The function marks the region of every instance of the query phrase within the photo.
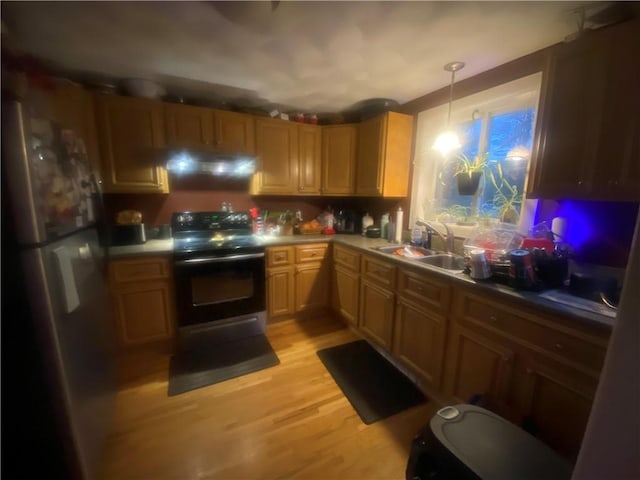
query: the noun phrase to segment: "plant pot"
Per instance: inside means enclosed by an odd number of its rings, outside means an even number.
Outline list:
[[[472,172],[470,177],[468,174],[462,173],[456,176],[458,188],[458,193],[461,195],[473,195],[477,192],[479,184],[482,174],[482,172]]]
[[[519,219],[519,215],[517,210],[512,206],[503,209],[500,214],[500,221],[504,223],[517,224]]]

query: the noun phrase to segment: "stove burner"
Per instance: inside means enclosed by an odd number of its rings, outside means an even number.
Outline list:
[[[174,233],[174,252],[182,255],[209,252],[221,255],[235,253],[239,251],[264,249],[262,240],[252,234],[251,218],[248,212],[177,212],[172,215],[172,229]]]

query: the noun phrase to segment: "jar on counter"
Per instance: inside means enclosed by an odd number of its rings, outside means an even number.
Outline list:
[[[371,226],[374,222],[372,217],[366,212],[362,219],[362,235],[365,235],[367,227]]]

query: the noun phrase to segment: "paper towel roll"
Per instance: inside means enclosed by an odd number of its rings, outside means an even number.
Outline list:
[[[567,219],[563,217],[555,217],[552,221],[551,231],[556,235],[555,241],[561,241],[566,242],[567,226]]]
[[[399,243],[403,242],[402,241],[402,234],[403,216],[403,212],[401,208],[399,206],[396,217],[396,222],[395,241]]]

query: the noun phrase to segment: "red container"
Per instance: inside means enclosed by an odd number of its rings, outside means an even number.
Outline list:
[[[550,240],[546,238],[536,238],[526,237],[522,242],[520,248],[529,250],[535,248],[545,249],[549,253],[554,250],[554,243]]]

